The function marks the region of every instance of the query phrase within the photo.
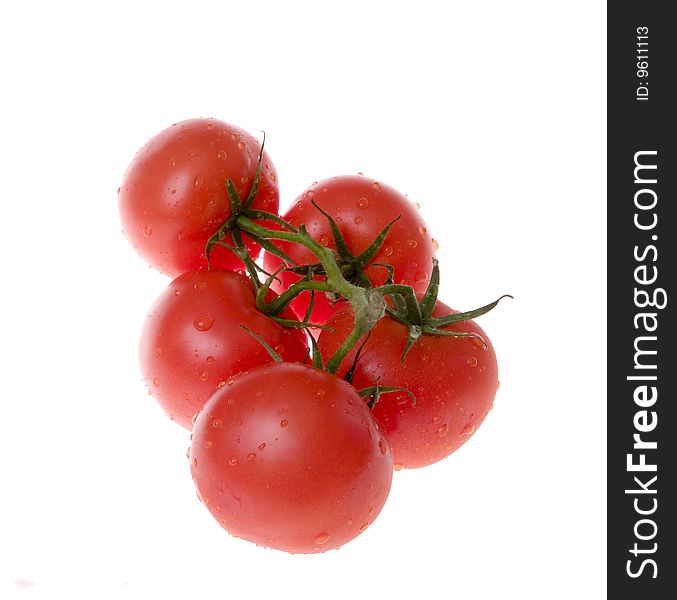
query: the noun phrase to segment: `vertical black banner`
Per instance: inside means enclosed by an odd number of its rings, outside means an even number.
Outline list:
[[[668,11],[672,3],[650,0],[633,2],[608,2],[608,369],[608,598],[677,599],[677,535],[675,528],[677,473],[677,424],[674,417],[677,403],[677,328],[675,324],[677,252],[677,231],[674,206],[677,201],[677,131],[677,97],[675,92],[677,35]]]

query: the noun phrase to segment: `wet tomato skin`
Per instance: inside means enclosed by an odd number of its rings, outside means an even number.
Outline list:
[[[404,392],[383,394],[373,408],[374,414],[384,426],[393,448],[395,468],[416,468],[429,465],[449,456],[469,440],[480,426],[492,407],[499,384],[497,361],[493,346],[486,334],[474,321],[467,321],[442,328],[479,334],[486,341],[486,348],[475,338],[423,336],[412,346],[402,365],[401,356],[406,343],[408,328],[388,316],[377,323],[362,351],[354,374],[353,383],[358,389],[374,386],[378,379],[379,385],[400,387],[410,390],[416,398],[416,403]],[[326,324],[335,331],[322,331],[317,342],[324,356],[329,358],[352,329],[353,317],[351,307],[341,307]],[[432,315],[439,316],[456,312],[438,301]],[[342,363],[339,374],[343,374],[354,359],[354,349]]]
[[[188,271],[172,281],[160,294],[150,309],[142,329],[139,350],[141,371],[150,394],[156,399],[169,417],[186,429],[192,429],[192,419],[213,391],[234,375],[273,360],[263,346],[239,325],[244,325],[258,335],[285,360],[302,362],[306,354],[306,337],[300,330],[284,328],[257,310],[251,281],[247,277],[228,270]]]
[[[232,214],[225,181],[230,178],[243,201],[247,197],[254,181],[261,143],[242,128],[214,119],[196,118],[174,124],[150,139],[137,153],[126,171],[118,193],[118,205],[124,233],[137,252],[153,267],[172,278],[186,271],[206,268],[205,246],[207,241]],[[264,150],[260,185],[252,207],[275,213],[279,205],[279,192],[276,172],[268,154]],[[236,269],[242,265],[233,252],[221,247],[215,247],[210,258],[213,267]],[[261,249],[245,236],[246,245],[255,256]],[[223,241],[233,244],[228,235]]]
[[[385,283],[388,273],[387,269],[377,265],[388,264],[394,268],[394,282],[412,286],[418,292],[424,292],[431,273],[434,250],[431,234],[417,207],[405,196],[389,185],[362,175],[345,175],[328,178],[314,183],[298,196],[282,218],[297,227],[303,223],[309,234],[322,245],[335,249],[331,228],[326,218],[312,205],[313,200],[335,220],[352,255],[357,256],[367,249],[383,228],[396,219],[379,251],[363,270],[374,287]],[[317,259],[310,250],[298,244],[275,242],[299,265],[317,263]],[[334,310],[324,294],[316,294],[311,321],[323,324]],[[278,274],[279,282],[274,282],[273,287],[279,293],[300,279],[297,275],[284,271]],[[303,293],[290,304],[299,318],[304,316],[309,304],[309,293]],[[263,252],[264,265],[269,272],[274,272],[282,263],[275,255]]]
[[[384,432],[354,388],[334,375],[300,364],[277,363],[252,370],[235,378],[212,395],[196,419],[190,449],[191,470],[200,498],[216,520],[231,534],[263,546],[294,553],[317,553],[340,547],[364,531],[381,511],[389,492],[392,478],[392,452]]]

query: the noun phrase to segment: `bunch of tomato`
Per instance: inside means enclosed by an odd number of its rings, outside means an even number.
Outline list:
[[[360,174],[319,180],[303,191],[282,215],[277,172],[262,143],[243,129],[215,119],[196,118],[172,125],[148,141],[133,158],[119,190],[119,207],[124,234],[145,261],[172,279],[150,308],[140,338],[140,366],[148,390],[172,420],[190,432],[189,465],[201,501],[227,532],[256,544],[293,553],[321,552],[341,546],[363,532],[379,514],[390,492],[393,470],[422,467],[444,459],[471,438],[491,408],[499,384],[496,357],[489,338],[473,320],[498,302],[461,314],[438,301],[439,267],[435,258],[436,243],[415,205],[391,186]]]

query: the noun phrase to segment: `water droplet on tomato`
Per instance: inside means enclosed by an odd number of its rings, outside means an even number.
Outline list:
[[[437,434],[439,437],[443,437],[447,435],[448,431],[448,425],[446,424],[442,424],[437,430]]]
[[[276,353],[281,355],[284,351],[284,346],[280,344],[277,345],[273,347],[275,348],[273,348]]]
[[[212,355],[209,356],[208,355],[206,359],[207,363],[212,364],[216,361],[215,360],[214,356],[210,356]]]
[[[209,373],[206,371],[202,371],[200,374],[200,379],[203,381],[207,381],[209,378]]]
[[[324,544],[330,539],[330,535],[325,533],[320,533],[322,534],[317,535],[314,541],[316,544],[320,545]]]
[[[208,312],[199,313],[194,319],[193,324],[194,328],[199,331],[205,331],[209,330],[212,326],[214,322],[214,317]]]
[[[472,356],[467,359],[467,364],[471,367],[476,367],[478,363],[478,361],[476,357],[474,356]]]
[[[157,345],[154,349],[154,354],[156,355],[160,355],[162,352],[162,348],[158,346]]]
[[[464,427],[461,433],[461,435],[470,435],[475,432],[476,426],[471,422],[464,426]]]
[[[417,241],[412,239],[409,239],[407,243],[410,248],[416,248],[417,246]]]
[[[283,419],[282,421],[281,419],[280,426],[283,427],[283,428],[288,426],[288,421],[287,419]]]
[[[214,419],[212,422],[212,427],[215,428],[220,428],[222,425],[222,421],[219,419]]]
[[[250,453],[247,455],[247,459],[250,461],[254,461],[257,457],[258,456],[254,453]]]
[[[157,387],[161,386],[160,385],[160,382],[158,378],[156,378],[153,380],[153,384]]]
[[[435,424],[439,423],[441,421],[441,417],[439,416],[435,416],[432,418],[432,422]]]
[[[326,393],[324,389],[319,389],[318,391],[317,389],[316,395],[319,397],[323,397],[327,394]]]
[[[439,248],[439,243],[433,238],[431,238],[431,242],[433,250],[433,251],[437,251]]]
[[[271,174],[270,172],[270,179],[274,182],[278,181],[277,180],[277,176],[276,173],[272,172]]]
[[[236,466],[239,464],[239,460],[236,457],[232,456],[228,459],[228,464],[231,466]]]
[[[213,446],[213,442],[209,440],[207,440],[204,445],[207,450]]]
[[[388,450],[387,445],[383,439],[381,438],[378,443],[379,449],[384,456],[387,455]]]
[[[364,532],[367,528],[369,526],[369,522],[367,522],[365,523],[359,527],[359,530],[360,532]]]
[[[328,191],[328,187],[325,185],[321,187],[321,191],[323,192],[327,192]]]
[[[403,464],[398,462],[393,464],[393,468],[395,471],[399,471],[403,468]]]
[[[228,157],[228,153],[223,150],[218,150],[216,154],[217,159],[222,160],[226,160]]]
[[[363,218],[360,216],[356,216],[354,220],[355,224],[359,225],[360,224],[363,222]]]
[[[387,256],[392,256],[394,252],[393,247],[389,245],[388,245],[383,248],[383,253]]]
[[[214,124],[210,122],[208,122],[205,127],[208,130],[212,130],[214,128]]]
[[[414,202],[413,204],[416,209],[419,210],[420,210],[421,207],[419,203],[418,202]]]
[[[423,271],[417,271],[414,275],[414,281],[417,283],[421,283],[427,280],[427,274]]]
[[[153,231],[152,227],[148,225],[145,225],[143,229],[143,234],[145,237],[149,237],[152,235]]]
[[[238,141],[237,145],[240,150],[244,150],[245,148],[245,142],[241,140],[239,141]]]
[[[426,235],[427,233],[427,228],[423,226],[421,226],[419,227],[419,231],[422,235]]]
[[[370,203],[368,199],[365,197],[361,197],[363,198],[360,198],[357,204],[358,208],[360,209],[364,209],[368,208]]]
[[[378,190],[381,188],[381,184],[379,182],[375,181],[372,184],[372,188],[376,190]]]
[[[262,443],[258,445],[258,449],[261,450],[262,450],[266,447],[266,443]]]
[[[170,157],[168,161],[171,167],[176,166],[176,159],[174,157]]]

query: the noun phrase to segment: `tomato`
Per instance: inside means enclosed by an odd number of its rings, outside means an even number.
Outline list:
[[[150,310],[142,330],[140,345],[140,361],[142,374],[149,391],[157,400],[169,417],[187,429],[192,429],[191,419],[199,410],[213,390],[237,373],[273,361],[264,346],[239,325],[244,325],[259,336],[286,361],[303,361],[307,352],[305,335],[302,331],[285,328],[257,310],[251,280],[235,272],[211,270],[196,272],[188,272],[175,279],[159,296]]]
[[[497,362],[492,344],[482,329],[472,320],[442,327],[443,330],[473,333],[484,339],[486,347],[475,337],[421,336],[409,350],[402,365],[401,358],[408,336],[408,327],[389,317],[383,317],[371,331],[371,335],[361,351],[353,377],[353,385],[359,389],[374,386],[377,381],[383,386],[403,387],[413,393],[415,402],[404,392],[383,394],[374,405],[373,412],[384,426],[393,448],[395,468],[414,468],[429,465],[446,457],[468,441],[483,421],[491,408],[499,385]],[[324,357],[330,357],[353,328],[353,313],[348,305],[335,313],[327,324],[336,332],[322,331],[317,342]],[[432,316],[436,317],[456,312],[437,300]],[[354,348],[342,363],[339,373],[343,374],[353,362],[355,354]]]
[[[260,545],[293,553],[315,553],[337,548],[359,535],[374,521],[387,499],[392,479],[392,454],[387,438],[364,401],[348,383],[329,373],[299,364],[276,363],[255,369],[235,377],[211,396],[196,419],[190,449],[191,471],[200,498],[217,521],[231,534]]]
[[[257,168],[261,144],[253,136],[238,127],[213,119],[198,118],[176,123],[151,139],[138,152],[128,168],[119,191],[119,208],[124,233],[137,251],[148,263],[161,272],[174,278],[185,271],[202,269],[206,266],[205,247],[207,241],[232,214],[225,181],[230,178],[243,201],[249,195]],[[278,209],[279,194],[276,170],[264,150],[260,183],[253,208],[275,213]],[[236,268],[241,265],[234,253],[222,247],[215,247],[210,258],[213,267]],[[255,256],[261,248],[246,238],[246,245]],[[223,241],[233,244],[228,235]]]
[[[300,195],[283,217],[288,222],[295,226],[305,224],[308,233],[321,244],[335,249],[331,228],[326,217],[311,204],[313,200],[335,220],[352,255],[359,256],[388,224],[400,217],[392,226],[381,248],[363,270],[373,287],[385,283],[388,271],[377,264],[390,264],[394,269],[394,282],[410,285],[419,293],[425,290],[432,269],[433,241],[426,225],[417,208],[403,195],[388,185],[361,175],[335,177],[316,182]],[[317,263],[317,259],[306,247],[286,242],[276,242],[277,246],[299,265]],[[317,323],[324,323],[333,310],[325,295],[317,292],[311,320]],[[294,300],[291,306],[299,318],[303,318],[309,305],[310,293],[305,292]],[[278,274],[279,282],[273,285],[279,293],[299,279],[298,275],[284,271]],[[275,271],[281,263],[280,259],[264,251],[264,266],[269,273]],[[352,273],[347,273],[350,280]]]

